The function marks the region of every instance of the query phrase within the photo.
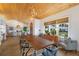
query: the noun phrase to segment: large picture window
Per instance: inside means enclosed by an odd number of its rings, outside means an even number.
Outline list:
[[[45,30],[46,34],[55,35],[59,36],[61,38],[67,38],[68,36],[68,25],[69,27],[68,22],[68,17],[64,17],[66,18],[63,18],[52,21],[45,23]]]

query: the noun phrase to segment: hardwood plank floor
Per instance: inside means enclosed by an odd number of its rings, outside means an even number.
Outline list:
[[[19,46],[19,38],[17,37],[7,37],[7,40],[4,42],[3,43],[0,47],[0,55],[3,56],[19,56],[20,55]]]

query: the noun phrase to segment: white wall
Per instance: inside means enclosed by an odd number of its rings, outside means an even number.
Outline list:
[[[77,6],[76,6],[67,10],[61,12],[54,15],[49,16],[43,19],[43,22],[46,22],[54,20],[63,18],[64,17],[69,17],[69,23],[68,32],[68,36],[72,38],[73,40],[77,40],[78,42],[78,46],[77,50],[79,51],[79,25],[78,27],[79,23],[79,5]]]
[[[39,35],[40,33],[44,33],[43,27],[44,29],[44,23],[39,19],[34,19],[33,24],[33,34],[35,35]]]
[[[44,26],[44,22],[40,19],[33,18],[29,19],[28,23],[27,21],[29,33],[30,35],[30,23],[33,23],[33,35],[39,35],[40,34],[39,30],[41,30],[41,33],[45,34],[43,33],[45,33],[44,29],[45,27]]]
[[[6,19],[4,17],[0,16],[0,36],[2,36],[2,41],[3,39],[6,40]],[[2,35],[3,34],[5,35]],[[0,38],[0,40],[1,40],[1,39]]]
[[[23,23],[16,20],[17,19],[13,19],[11,20],[7,20],[6,22],[8,26],[17,27],[15,26],[20,25],[22,27],[25,25]]]

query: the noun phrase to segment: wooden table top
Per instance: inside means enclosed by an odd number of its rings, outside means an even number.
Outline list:
[[[39,50],[44,48],[48,46],[49,45],[53,44],[54,43],[48,40],[46,40],[42,38],[36,36],[28,35],[24,38],[32,45],[32,46],[34,49]]]

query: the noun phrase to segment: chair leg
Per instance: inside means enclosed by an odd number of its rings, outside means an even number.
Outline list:
[[[30,48],[26,51],[25,55],[27,56],[27,55],[31,48]]]
[[[22,56],[26,55],[25,54],[25,48],[22,48],[21,51]]]
[[[22,55],[23,57],[25,54],[25,52],[23,52]]]

